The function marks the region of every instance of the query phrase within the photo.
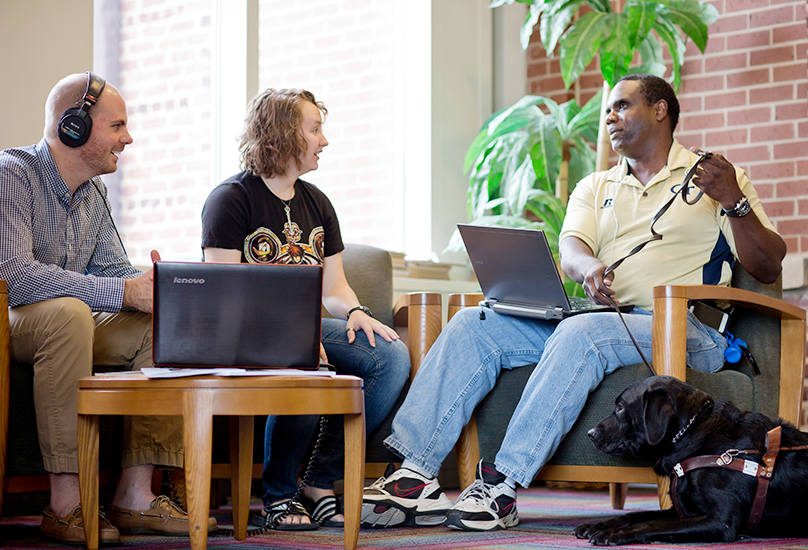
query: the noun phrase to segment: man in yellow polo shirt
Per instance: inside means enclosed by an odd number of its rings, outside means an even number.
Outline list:
[[[500,530],[517,524],[516,483],[527,487],[575,422],[589,394],[609,372],[642,361],[615,312],[582,314],[557,321],[508,316],[478,307],[465,309],[453,317],[427,355],[393,423],[393,431],[384,444],[404,458],[402,465],[364,490],[362,526],[371,527],[444,525],[463,530]],[[610,299],[639,306],[623,317],[645,355],[651,356],[652,286],[663,284],[729,284],[732,265],[736,259],[755,277],[766,284],[778,279],[786,245],[774,231],[746,174],[719,155],[709,155],[701,161],[688,191],[691,203],[700,189],[705,194],[694,206],[677,199],[653,227],[665,237],[651,243],[607,275],[607,266],[650,238],[650,227],[659,209],[679,192],[686,172],[700,155],[686,150],[672,137],[679,117],[679,102],[666,80],[646,75],[631,75],[618,82],[609,96],[606,121],[613,149],[622,156],[616,168],[584,178],[572,193],[560,238],[561,266],[597,303],[608,304]],[[510,422],[494,464],[480,461],[476,480],[454,503],[442,492],[435,476],[478,403],[491,391],[502,369],[511,369],[537,363]],[[688,324],[687,363],[691,368],[712,373],[724,365],[725,337],[691,317]]]

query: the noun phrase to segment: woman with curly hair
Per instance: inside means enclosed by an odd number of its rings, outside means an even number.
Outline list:
[[[337,216],[328,198],[318,188],[299,177],[318,168],[319,156],[328,143],[323,133],[323,117],[328,111],[309,91],[294,89],[268,89],[251,101],[240,142],[243,171],[225,180],[208,196],[202,212],[202,245],[205,262],[311,264],[323,266],[322,302],[334,319],[322,319],[321,358],[332,363],[338,373],[360,376],[364,379],[366,422],[368,434],[387,416],[403,387],[410,370],[408,351],[394,330],[374,319],[369,309],[361,305],[345,277],[342,257],[343,245]],[[265,440],[263,512],[252,521],[262,527],[283,530],[306,530],[324,526],[343,526],[344,520],[332,486],[343,474],[342,417],[331,417],[315,457],[307,456],[318,417],[302,416],[270,416],[266,422]],[[311,462],[311,478],[302,489],[301,503],[297,503],[300,467]]]

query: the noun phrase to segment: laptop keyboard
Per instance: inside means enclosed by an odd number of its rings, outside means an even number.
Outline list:
[[[570,307],[572,311],[582,311],[592,309],[600,306],[590,299],[589,298],[570,296],[568,298],[570,303]]]

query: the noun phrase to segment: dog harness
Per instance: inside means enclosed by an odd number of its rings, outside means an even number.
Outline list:
[[[757,529],[763,513],[767,496],[768,486],[773,474],[774,466],[779,452],[786,451],[808,450],[808,445],[791,447],[780,447],[781,437],[781,427],[779,426],[767,432],[765,443],[766,450],[763,456],[763,465],[748,459],[740,460],[735,458],[739,455],[760,455],[760,451],[754,449],[746,450],[730,449],[719,455],[705,455],[688,458],[674,465],[671,488],[671,495],[673,503],[679,517],[684,517],[677,492],[677,480],[691,470],[703,468],[724,468],[733,470],[757,478],[757,488],[756,492],[746,527],[746,533],[751,534]]]

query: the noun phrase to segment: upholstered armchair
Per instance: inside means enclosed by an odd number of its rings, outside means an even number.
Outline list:
[[[685,380],[715,397],[732,400],[741,410],[751,410],[799,424],[802,400],[806,335],[804,310],[781,300],[781,284],[764,285],[753,278],[738,264],[734,272],[732,288],[705,285],[683,286],[662,286],[654,288],[653,345],[652,362],[655,372]],[[650,375],[644,364],[625,367],[608,376],[590,396],[582,413],[550,461],[539,473],[536,479],[581,482],[609,482],[613,508],[622,509],[625,500],[627,483],[658,483],[661,508],[671,507],[668,493],[669,480],[657,477],[651,469],[652,464],[632,457],[612,457],[596,451],[585,433],[613,411],[615,398],[631,384]],[[756,376],[745,360],[735,364],[727,364],[720,372],[709,374],[685,368],[685,348],[687,303],[689,299],[730,301],[735,307],[728,331],[744,340],[759,365],[761,374]],[[461,487],[467,486],[474,480],[474,469],[481,456],[492,461],[503,438],[509,420],[533,367],[525,367],[503,372],[494,389],[479,405],[473,418],[459,439],[456,450]],[[461,308],[476,304],[481,295],[453,295],[449,297],[449,315]]]

